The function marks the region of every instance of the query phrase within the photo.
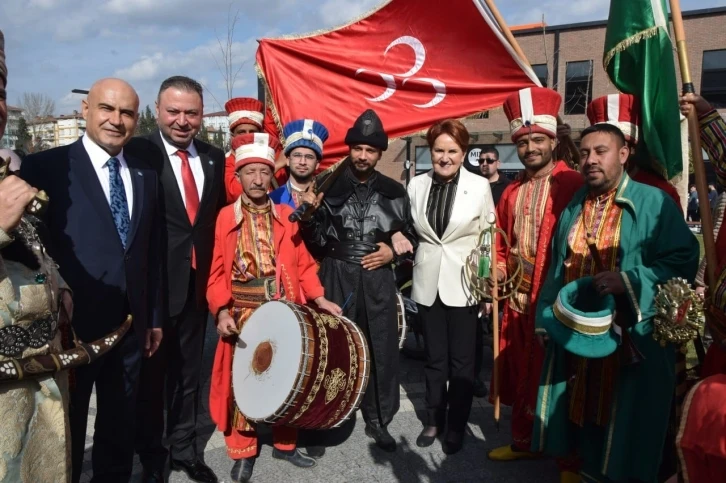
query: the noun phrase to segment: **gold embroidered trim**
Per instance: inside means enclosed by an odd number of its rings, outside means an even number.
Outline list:
[[[256,444],[244,449],[231,448],[227,447],[227,450],[228,454],[233,455],[241,455],[246,454],[252,452],[256,453],[257,451],[257,446]]]
[[[324,386],[326,390],[325,401],[326,405],[336,398],[339,393],[346,388],[347,383],[345,379],[345,373],[339,368],[335,368],[324,378]]]
[[[681,472],[684,483],[690,483],[685,459],[681,445],[682,438],[684,433],[692,400],[695,394],[697,389],[704,381],[702,380],[695,384],[686,397],[683,403],[678,430],[675,440],[676,447],[680,465]]]
[[[626,272],[620,272],[620,273],[625,284],[627,290],[632,302],[637,315],[637,319],[636,323],[641,322],[642,318],[640,308],[636,296]]]
[[[351,332],[347,324],[342,324],[346,337],[349,349],[350,367],[346,392],[338,408],[332,417],[324,424],[323,428],[328,428],[335,424],[340,416],[344,409],[348,407],[349,401],[355,386],[356,378],[358,374],[358,361],[357,350],[352,338]]]
[[[324,314],[320,314],[321,317],[323,321],[327,325],[332,329],[336,329],[338,328],[340,324],[340,320],[333,316],[328,314],[322,313]]]
[[[611,325],[599,327],[588,326],[577,322],[568,317],[561,309],[557,303],[552,308],[554,314],[558,321],[570,329],[581,334],[594,335],[602,335],[607,334],[610,329]]]
[[[550,358],[545,379],[542,400],[539,417],[540,419],[540,432],[539,451],[544,450],[545,434],[546,430],[545,425],[545,417],[549,400],[549,395],[552,378],[552,375],[554,363],[554,353]]]
[[[621,41],[608,51],[604,57],[603,64],[604,69],[607,71],[608,65],[616,54],[624,52],[624,51],[643,40],[651,38],[657,35],[660,28],[659,26],[654,26],[637,33]]]
[[[328,344],[327,331],[324,323],[319,315],[311,309],[308,313],[312,314],[318,328],[319,345],[320,357],[315,379],[311,390],[302,406],[289,423],[292,423],[301,417],[308,409],[317,396],[324,379],[328,358]]]

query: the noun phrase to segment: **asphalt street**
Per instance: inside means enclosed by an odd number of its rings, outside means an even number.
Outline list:
[[[554,461],[547,459],[509,463],[491,462],[486,455],[489,450],[510,442],[510,409],[502,407],[502,419],[499,433],[493,421],[493,406],[485,399],[475,398],[468,425],[464,448],[458,454],[447,456],[442,452],[440,441],[428,448],[417,448],[415,441],[422,427],[425,388],[422,362],[400,355],[401,408],[388,429],[399,444],[396,453],[386,453],[378,449],[364,433],[364,423],[360,415],[330,436],[332,445],[327,448],[326,454],[313,469],[299,469],[286,462],[272,459],[270,431],[261,431],[262,451],[256,464],[252,481],[258,483],[299,482],[395,482],[406,483],[423,482],[450,483],[487,482],[557,482],[558,476]],[[207,405],[209,388],[209,379],[217,336],[211,325],[207,331],[203,369],[205,376],[198,425],[199,443],[207,463],[216,473],[220,482],[230,482],[231,460],[227,457],[222,434],[217,431],[209,417]],[[82,482],[90,481],[91,473],[90,453],[96,408],[94,395],[89,416],[86,458]],[[488,382],[491,376],[491,351],[484,349],[484,380]],[[191,481],[182,473],[173,472],[170,477],[170,482],[184,482]],[[141,481],[141,466],[136,459],[132,481]],[[410,334],[407,343],[410,347],[415,344],[414,336]]]

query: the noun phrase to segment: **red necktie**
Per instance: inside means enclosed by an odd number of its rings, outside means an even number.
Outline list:
[[[199,207],[199,196],[196,183],[190,165],[187,151],[178,149],[177,154],[181,160],[181,167],[182,181],[185,193],[185,198],[186,210],[191,224],[194,225]],[[196,269],[196,259],[194,247],[192,245],[192,254],[191,267]]]

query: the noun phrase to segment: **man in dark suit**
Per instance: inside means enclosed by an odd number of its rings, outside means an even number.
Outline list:
[[[125,482],[129,480],[132,468],[137,387],[143,351],[147,357],[154,353],[162,338],[161,317],[159,243],[157,216],[157,174],[122,149],[133,134],[138,118],[138,96],[130,85],[120,79],[103,79],[94,84],[82,106],[82,113],[87,125],[85,136],[72,144],[29,156],[22,165],[21,175],[30,185],[46,191],[51,201],[45,216],[51,240],[49,253],[59,265],[60,273],[74,292],[73,328],[80,339],[90,342],[117,328],[130,313],[133,317],[133,328],[115,349],[93,364],[76,369],[70,404],[73,482],[78,482],[81,474],[90,397],[95,383],[97,403],[93,449],[93,482]]]
[[[158,173],[160,184],[161,243],[166,256],[164,260],[165,302],[164,341],[156,356],[144,361],[138,405],[138,427],[136,448],[144,468],[144,481],[162,481],[167,453],[170,457],[172,470],[184,470],[193,481],[216,482],[217,478],[197,453],[196,428],[203,345],[208,314],[206,291],[214,242],[214,229],[217,212],[225,204],[224,177],[225,156],[221,150],[194,138],[202,125],[203,101],[201,85],[189,77],[176,76],[163,81],[155,107],[159,131],[147,137],[132,139],[127,150],[142,159]],[[161,445],[164,425],[164,386],[166,390],[166,431],[169,452]]]

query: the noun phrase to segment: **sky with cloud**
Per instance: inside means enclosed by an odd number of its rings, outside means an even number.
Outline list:
[[[1,0],[0,5],[0,28],[5,34],[9,74],[8,103],[16,106],[23,92],[41,92],[55,99],[57,113],[69,113],[79,108],[81,95],[70,93],[73,88],[88,88],[97,78],[117,76],[127,80],[138,90],[143,106],[153,103],[159,85],[168,75],[183,74],[199,80],[205,87],[205,111],[221,110],[226,99],[225,83],[219,68],[221,57],[218,39],[226,39],[228,15],[239,12],[232,51],[234,64],[242,67],[232,93],[236,96],[257,96],[257,84],[253,66],[257,39],[310,32],[343,24],[380,4],[380,0],[187,0]],[[548,25],[605,19],[609,6],[609,0],[500,0],[497,4],[509,25],[541,21],[543,15]],[[682,10],[724,6],[726,0],[681,0]],[[414,6],[418,0],[408,0]]]

